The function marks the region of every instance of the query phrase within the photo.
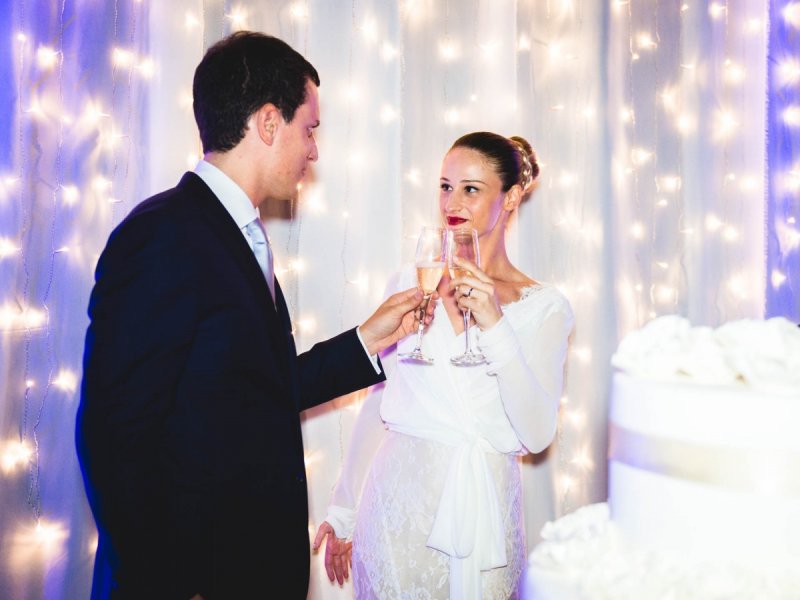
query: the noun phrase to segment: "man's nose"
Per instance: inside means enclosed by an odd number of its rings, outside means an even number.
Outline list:
[[[308,156],[308,159],[313,162],[316,162],[318,159],[318,148],[316,142],[317,141],[314,141],[312,146],[311,151]]]

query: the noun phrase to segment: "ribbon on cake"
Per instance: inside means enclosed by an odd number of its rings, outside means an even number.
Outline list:
[[[742,491],[753,491],[773,495],[800,496],[800,452],[785,450],[713,446],[639,433],[622,427],[612,422],[609,426],[609,459],[632,467],[661,475]]]

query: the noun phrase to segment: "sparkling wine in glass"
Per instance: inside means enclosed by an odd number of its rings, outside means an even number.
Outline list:
[[[423,293],[423,300],[419,309],[419,321],[415,347],[411,352],[398,354],[398,358],[405,360],[410,360],[432,364],[434,359],[423,354],[421,347],[425,313],[432,294],[437,288],[443,273],[446,257],[445,245],[446,241],[445,229],[436,227],[423,227],[418,240],[415,257],[418,285]]]
[[[447,261],[451,279],[473,274],[471,272],[455,264],[453,259],[457,257],[469,260],[480,268],[480,256],[477,231],[473,229],[457,229],[447,231]],[[453,364],[466,366],[480,364],[485,362],[485,358],[482,354],[474,352],[471,347],[469,331],[471,316],[471,311],[467,309],[462,312],[464,321],[465,353],[450,358]]]

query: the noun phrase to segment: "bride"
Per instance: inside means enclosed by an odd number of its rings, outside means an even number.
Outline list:
[[[372,390],[359,415],[326,519],[319,527],[313,546],[316,551],[326,537],[325,565],[329,578],[342,583],[352,569],[356,598],[515,599],[526,555],[519,456],[544,450],[554,438],[568,339],[574,320],[567,299],[552,286],[531,279],[510,263],[504,239],[510,217],[530,194],[539,170],[533,150],[525,139],[478,131],[457,139],[443,160],[440,183],[440,213],[447,229],[474,228],[478,233],[482,269],[468,262],[463,265],[473,274],[453,279],[446,273],[439,285],[435,317],[424,338],[425,352],[436,359],[433,366],[395,359],[414,342],[412,335],[382,355],[388,382]],[[448,358],[464,350],[462,310],[471,309],[475,324],[468,332],[487,362],[476,366],[453,366]],[[416,285],[414,265],[396,274],[388,292]]]

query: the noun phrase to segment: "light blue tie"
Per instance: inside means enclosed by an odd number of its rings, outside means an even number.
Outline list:
[[[273,301],[275,301],[275,284],[273,266],[273,257],[270,244],[268,243],[264,229],[258,217],[246,225],[245,229],[253,244],[253,252],[260,266],[268,285]]]

